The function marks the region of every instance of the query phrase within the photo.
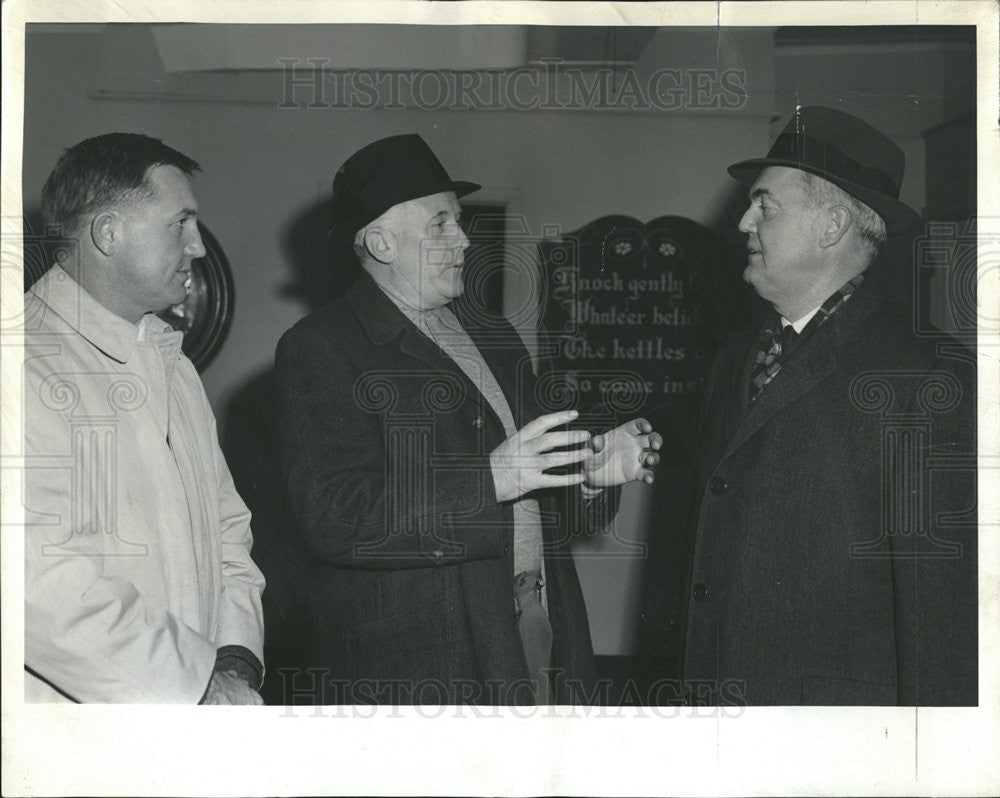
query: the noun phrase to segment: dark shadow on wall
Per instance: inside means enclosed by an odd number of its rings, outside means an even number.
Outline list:
[[[342,235],[338,235],[332,223],[332,201],[328,198],[310,204],[290,221],[283,231],[282,240],[290,272],[288,281],[281,289],[282,295],[296,299],[304,305],[305,315],[331,302],[345,291],[361,271],[352,249],[352,240]]]
[[[238,491],[253,513],[253,557],[268,581],[263,597],[266,673],[261,693],[268,704],[288,704],[284,685],[301,684],[305,668],[324,664],[304,662],[300,650],[301,641],[310,637],[310,631],[305,625],[309,616],[301,609],[315,578],[315,566],[294,521],[281,474],[273,428],[273,368],[260,371],[236,391],[224,411],[222,446]],[[331,234],[331,208],[328,200],[311,204],[291,220],[284,230],[283,243],[291,279],[280,290],[282,295],[295,298],[303,304],[303,316],[335,300],[353,281],[360,269],[350,249]]]
[[[581,411],[599,427],[612,415],[618,424],[641,413],[665,439],[654,485],[643,498],[652,505],[642,514],[644,529],[619,529],[626,541],[645,541],[646,550],[640,576],[639,616],[631,656],[605,656],[597,658],[598,676],[613,689],[608,698],[614,704],[628,689],[631,701],[653,702],[655,683],[678,677],[681,613],[690,511],[704,384],[719,344],[762,314],[764,308],[742,277],[745,260],[745,238],[736,228],[746,205],[745,192],[735,183],[727,191],[721,215],[710,228],[680,216],[661,216],[646,222],[620,215],[606,215],[538,249],[551,287],[543,316],[544,332],[555,357],[541,364],[543,371],[573,387]],[[613,389],[602,387],[599,379],[618,372],[635,373],[646,380],[641,408],[623,414],[611,411],[616,405]],[[578,551],[597,545],[601,536],[576,541]],[[658,287],[650,291],[632,288],[632,278]],[[624,308],[644,320],[637,324],[620,312]],[[583,340],[594,358],[581,355]]]
[[[256,375],[238,390],[226,408],[225,434],[221,444],[237,490],[252,512],[253,549],[252,558],[264,574],[267,583],[263,596],[265,635],[265,680],[261,692],[267,704],[282,704],[280,669],[301,666],[300,658],[296,656],[294,638],[304,632],[305,614],[300,611],[304,598],[310,592],[314,569],[295,525],[281,476],[271,424],[273,388],[273,371],[269,368]]]

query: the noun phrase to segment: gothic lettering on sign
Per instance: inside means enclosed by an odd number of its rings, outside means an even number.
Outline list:
[[[544,241],[538,249],[549,286],[543,324],[551,380],[560,380],[579,406],[593,416],[615,416],[625,411],[621,399],[623,393],[631,397],[628,410],[653,415],[696,401],[702,393],[717,332],[713,308],[713,284],[719,280],[719,249],[710,230],[682,217],[662,217],[646,224],[626,216],[606,216],[557,241]]]

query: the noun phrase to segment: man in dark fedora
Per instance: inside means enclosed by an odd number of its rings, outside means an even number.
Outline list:
[[[774,308],[759,326],[722,347],[712,368],[700,451],[696,522],[692,540],[683,672],[692,702],[735,701],[755,704],[973,705],[977,703],[977,533],[975,515],[975,370],[972,355],[951,339],[918,337],[909,316],[887,296],[870,268],[886,236],[912,228],[918,215],[898,199],[904,168],[903,152],[875,128],[847,113],[823,107],[801,107],[764,157],[731,165],[728,172],[748,188],[750,206],[738,225],[747,236],[746,280]]]
[[[568,545],[569,533],[599,529],[611,521],[618,503],[617,485],[634,480],[651,481],[661,439],[642,418],[603,434],[561,428],[576,417],[576,411],[542,412],[527,351],[506,320],[463,302],[463,253],[470,243],[461,229],[459,197],[480,187],[451,179],[425,142],[412,133],[373,142],[349,158],[334,178],[335,227],[352,238],[363,272],[340,300],[299,322],[280,339],[276,355],[276,415],[280,454],[296,522],[321,569],[310,602],[311,638],[301,643],[303,668],[285,682],[288,702],[309,698],[321,703],[542,703],[571,701],[575,691],[592,689],[594,665],[585,607]]]

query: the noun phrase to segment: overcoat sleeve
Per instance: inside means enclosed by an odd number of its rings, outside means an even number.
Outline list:
[[[263,657],[264,634],[261,595],[264,588],[264,577],[250,556],[253,543],[251,529],[251,513],[237,492],[230,472],[217,442],[213,444],[218,479],[222,588],[220,601],[218,630],[216,638],[220,651],[248,661],[255,673],[252,679],[243,668],[237,668],[254,689],[259,688],[263,677]],[[213,436],[216,422],[212,419]]]
[[[292,508],[307,547],[323,562],[358,568],[402,568],[429,567],[504,556],[512,530],[511,505],[498,503],[489,462],[490,445],[476,447],[472,438],[462,455],[431,469],[429,444],[416,422],[387,431],[384,413],[375,409],[384,398],[391,406],[397,386],[392,375],[365,387],[361,379],[367,372],[361,358],[330,331],[300,325],[291,329],[279,342],[275,363],[275,434]],[[434,417],[433,424],[454,424],[453,418],[443,413]]]

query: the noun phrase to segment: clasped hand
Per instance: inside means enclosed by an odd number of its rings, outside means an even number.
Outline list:
[[[530,422],[496,448],[489,457],[498,501],[512,501],[534,490],[563,487],[586,483],[588,487],[603,488],[640,480],[648,484],[653,481],[652,467],[658,462],[662,439],[645,419],[634,419],[606,433],[594,435],[585,430],[549,432],[554,428],[578,418],[577,410],[542,415]],[[544,473],[550,469],[576,464],[582,464],[579,472],[559,475]]]
[[[257,691],[252,688],[233,670],[214,672],[201,703],[205,705],[263,705],[263,700]]]
[[[637,418],[625,423],[606,433],[595,435],[590,440],[591,456],[581,462],[586,486],[594,488],[605,488],[633,481],[640,481],[651,485],[654,479],[652,468],[660,461],[658,452],[662,445],[662,437],[652,429],[650,422],[643,418]]]

